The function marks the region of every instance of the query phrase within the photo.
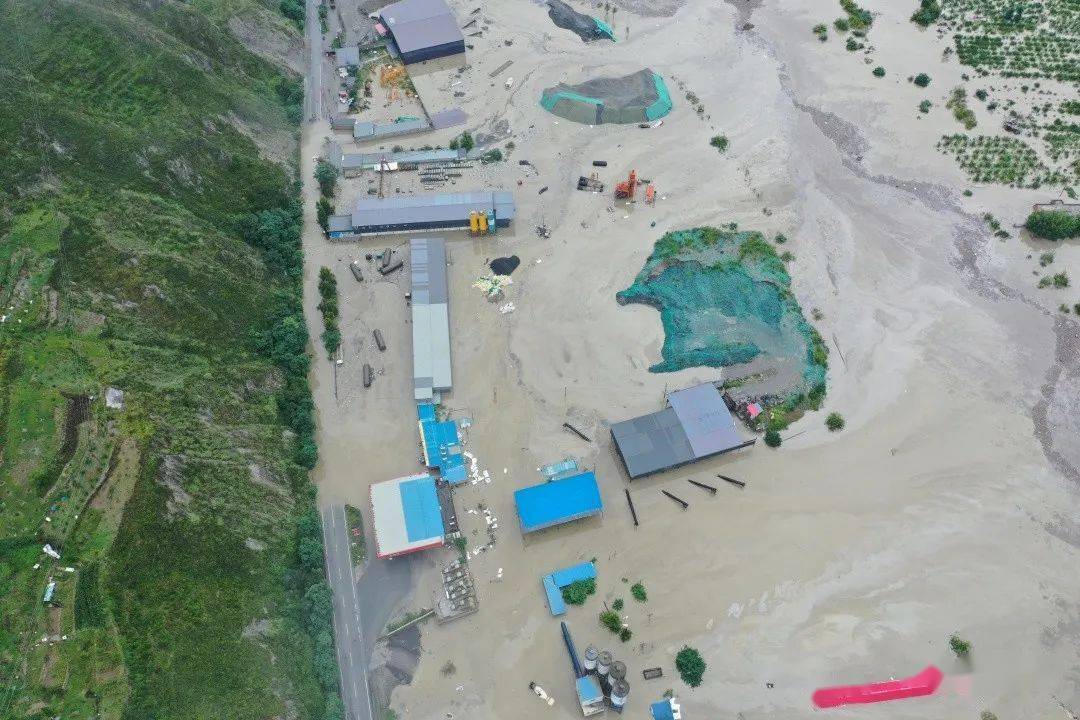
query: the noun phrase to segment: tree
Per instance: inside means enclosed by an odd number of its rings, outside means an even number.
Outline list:
[[[675,664],[681,678],[691,687],[698,687],[701,683],[704,672],[707,666],[698,650],[685,645],[677,654],[675,660]]]
[[[772,448],[776,448],[780,446],[782,441],[779,432],[773,428],[766,431],[764,437],[764,441],[766,445]]]
[[[618,613],[610,610],[607,610],[600,613],[599,617],[601,624],[608,628],[612,633],[618,633],[622,628],[622,622]]]
[[[305,593],[304,598],[304,606],[309,632],[315,634],[332,628],[332,592],[328,584],[324,581],[320,581],[311,585]]]
[[[324,630],[316,636],[313,664],[321,685],[325,690],[332,691],[338,690],[340,686],[340,676],[332,636],[328,630]]]
[[[834,21],[833,25],[836,30],[840,32],[847,32],[850,28],[850,24],[846,18],[838,18]]]
[[[594,594],[596,590],[596,585],[594,579],[577,580],[562,589],[562,596],[567,603],[578,605],[582,605],[590,594]]]
[[[921,0],[920,7],[911,17],[911,21],[923,27],[927,27],[937,21],[941,13],[941,7],[937,0]]]
[[[326,698],[324,708],[323,720],[345,720],[345,709],[342,700],[337,692],[328,692]]]
[[[971,651],[972,647],[970,642],[961,638],[957,633],[953,633],[949,638],[949,643],[950,647],[957,657],[963,659],[968,657]]]
[[[324,548],[321,539],[307,537],[300,540],[298,544],[298,553],[302,566],[311,571],[317,571],[322,569],[323,563]]]
[[[1035,211],[1028,216],[1025,226],[1034,236],[1049,240],[1058,240],[1080,236],[1080,216],[1074,215],[1064,211]]]
[[[711,138],[710,141],[710,145],[722,153],[728,148],[729,142],[725,135],[719,135]]]
[[[826,418],[825,423],[828,429],[833,432],[838,431],[844,428],[845,422],[841,415],[836,412],[832,412]]]
[[[328,217],[333,214],[334,210],[333,206],[326,197],[320,197],[316,203],[317,217],[318,223],[324,232],[328,232]]]
[[[647,601],[647,594],[645,586],[642,582],[638,582],[631,586],[630,590],[633,597],[638,601],[643,603]]]
[[[625,627],[620,630],[619,634],[619,638],[621,642],[626,642],[630,640],[632,636],[632,631],[628,628]]]
[[[930,76],[925,73],[919,73],[914,77],[913,81],[915,85],[925,88],[930,84],[931,80]]]
[[[875,77],[884,77],[886,73],[886,69],[881,66],[876,66],[872,72]]]
[[[327,197],[333,197],[335,191],[338,174],[337,168],[331,163],[325,160],[320,159],[316,165],[314,176],[318,183],[322,194]]]

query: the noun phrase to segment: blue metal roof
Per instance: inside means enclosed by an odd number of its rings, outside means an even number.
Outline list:
[[[542,585],[546,595],[549,609],[552,615],[557,617],[566,613],[566,606],[561,593],[561,589],[555,585],[551,575],[547,575],[542,578]]]
[[[577,679],[576,684],[576,688],[579,700],[583,704],[595,703],[603,697],[601,689],[595,678],[588,675]]]
[[[468,479],[456,421],[437,421],[435,405],[431,403],[421,403],[416,405],[426,464],[430,467],[438,467],[443,479],[453,486],[459,484]]]
[[[413,542],[444,535],[444,528],[434,478],[427,476],[402,482],[399,487],[404,514],[408,541]]]
[[[674,720],[674,716],[670,701],[668,700],[664,700],[652,704],[650,707],[651,715],[654,720]]]
[[[590,562],[586,562],[556,571],[551,574],[553,581],[557,587],[561,588],[581,580],[596,579],[596,571],[594,563]]]
[[[586,472],[574,476],[517,490],[514,495],[520,522],[523,532],[532,532],[599,513],[603,508],[598,486],[593,472]]]

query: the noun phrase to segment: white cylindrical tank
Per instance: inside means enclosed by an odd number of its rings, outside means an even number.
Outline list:
[[[612,681],[621,680],[625,679],[626,673],[626,666],[624,662],[615,660],[612,664],[609,673]]]
[[[601,651],[598,655],[596,672],[601,676],[605,676],[609,673],[612,662],[612,654],[608,651]]]
[[[625,703],[628,697],[630,690],[629,683],[621,679],[613,682],[610,697],[611,704],[617,708],[622,707]]]
[[[594,672],[597,667],[597,660],[599,652],[595,647],[590,645],[586,649],[583,656],[583,667],[586,672]]]

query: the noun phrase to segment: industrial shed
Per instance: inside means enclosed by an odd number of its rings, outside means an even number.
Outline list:
[[[352,219],[351,215],[346,214],[344,215],[332,215],[327,218],[327,234],[330,239],[341,240],[355,239],[357,236],[352,227]]]
[[[734,421],[721,395],[713,384],[706,383],[674,392],[668,396],[669,407],[657,412],[611,425],[611,435],[618,453],[631,479],[643,477],[751,445],[755,440],[744,441],[736,429]]]
[[[586,472],[563,479],[544,483],[515,491],[514,498],[522,533],[530,533],[598,514],[602,511],[602,502],[598,485],[593,472]]]
[[[485,191],[479,192],[422,194],[381,198],[367,196],[359,199],[352,215],[354,231],[361,234],[449,229],[466,229],[469,225],[469,215],[471,211],[493,212],[498,227],[507,227],[516,213],[512,193],[503,191]]]
[[[389,558],[441,546],[445,543],[445,530],[444,517],[447,510],[452,517],[452,508],[443,508],[443,501],[448,502],[448,497],[441,498],[434,478],[425,473],[372,484],[370,488],[370,497],[377,554],[381,558]]]
[[[391,34],[405,65],[465,53],[464,38],[452,11],[443,0],[401,0],[384,7],[379,14]]]
[[[412,334],[413,338],[413,370],[414,398],[418,401],[431,401],[438,393],[452,389],[452,378],[448,302],[446,245],[442,237],[410,240]]]

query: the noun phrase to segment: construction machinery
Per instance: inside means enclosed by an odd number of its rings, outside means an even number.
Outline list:
[[[615,188],[615,199],[625,199],[633,203],[637,184],[637,179],[636,170],[631,170],[628,177],[627,181],[618,183]]]
[[[604,188],[604,184],[599,179],[598,174],[594,172],[589,177],[579,176],[577,187],[578,190],[594,192],[603,192]]]
[[[646,204],[654,204],[655,202],[656,193],[655,188],[652,184],[648,184],[646,188],[645,200]]]

